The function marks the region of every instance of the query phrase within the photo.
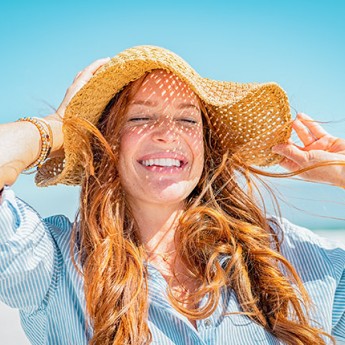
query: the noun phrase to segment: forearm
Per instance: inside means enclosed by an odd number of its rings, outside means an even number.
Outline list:
[[[34,124],[24,121],[19,122],[14,122],[0,125],[0,145],[1,149],[0,156],[0,189],[6,184],[10,185],[14,183],[17,178],[22,171],[39,157],[41,149],[41,139],[39,131]],[[53,145],[50,156],[54,156],[57,152],[61,152],[63,140],[62,135],[62,126],[61,121],[54,118],[54,114],[44,118],[51,125],[53,136]]]
[[[58,118],[56,114],[53,114],[42,118],[50,124],[52,130],[53,136],[53,145],[50,153],[49,158],[54,157],[54,156],[63,154],[63,140],[62,123],[62,119]]]
[[[27,122],[16,122],[0,125],[0,190],[5,184],[12,185],[23,170],[39,159],[41,151],[41,139],[39,131],[33,123]],[[78,74],[74,80],[73,84],[68,88],[64,98],[57,110],[55,114],[43,118],[48,121],[52,129],[53,135],[53,146],[51,149],[49,157],[51,157],[63,155],[63,144],[62,121],[66,108],[73,97],[92,77],[100,67],[109,62],[111,58],[103,58],[95,61]]]

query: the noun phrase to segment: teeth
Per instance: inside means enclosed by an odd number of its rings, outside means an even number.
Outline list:
[[[161,158],[157,159],[151,159],[142,161],[142,164],[146,166],[150,166],[154,165],[161,166],[168,166],[166,167],[175,166],[180,167],[181,163],[180,161],[176,159],[164,158]]]

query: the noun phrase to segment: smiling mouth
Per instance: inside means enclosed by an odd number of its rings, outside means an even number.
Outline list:
[[[157,158],[155,159],[142,160],[138,162],[145,167],[149,167],[168,168],[180,168],[184,167],[187,163],[187,162],[181,160],[169,158]]]

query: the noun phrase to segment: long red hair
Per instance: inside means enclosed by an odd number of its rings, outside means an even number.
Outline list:
[[[323,331],[312,326],[308,314],[311,302],[300,278],[294,268],[280,253],[282,233],[272,230],[272,225],[259,206],[254,193],[258,188],[253,177],[278,175],[254,169],[241,160],[240,152],[224,152],[208,118],[207,109],[201,103],[203,111],[205,156],[204,169],[200,181],[186,201],[185,212],[179,220],[175,235],[178,256],[193,279],[198,282],[198,288],[182,300],[169,290],[169,299],[176,310],[191,319],[202,319],[211,315],[217,306],[222,288],[234,289],[244,314],[286,344],[326,344],[325,337],[333,338]],[[78,118],[65,124],[77,132],[84,144],[83,155],[85,174],[82,184],[79,213],[76,220],[71,243],[72,258],[78,249],[78,259],[75,265],[79,268],[84,280],[88,324],[92,329],[91,345],[129,344],[134,345],[149,344],[152,339],[148,324],[148,275],[144,260],[144,251],[132,212],[124,197],[117,168],[119,148],[119,140],[127,105],[134,90],[140,86],[140,81],[135,81],[127,86],[110,101],[96,126]],[[201,308],[186,308],[185,305],[194,305],[208,293],[208,302]],[[228,258],[222,266],[218,260],[222,257]],[[292,176],[289,172],[278,176]],[[245,180],[246,188],[241,184]]]

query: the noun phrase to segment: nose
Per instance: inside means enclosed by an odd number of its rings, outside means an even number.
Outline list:
[[[178,140],[178,129],[175,123],[170,119],[166,119],[161,121],[160,121],[156,124],[152,135],[152,139],[157,142],[168,142],[166,143],[174,142]]]

